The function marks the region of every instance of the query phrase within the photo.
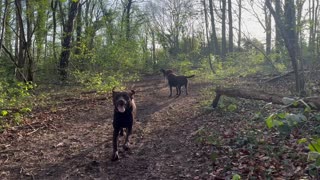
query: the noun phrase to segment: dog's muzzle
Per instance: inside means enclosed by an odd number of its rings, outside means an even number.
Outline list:
[[[117,99],[116,106],[116,110],[121,113],[124,113],[126,110],[127,102],[122,98],[118,100]]]

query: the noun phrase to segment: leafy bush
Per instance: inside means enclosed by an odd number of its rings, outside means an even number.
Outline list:
[[[271,114],[266,120],[267,127],[270,128],[275,128],[282,134],[286,136],[292,133],[293,130],[302,131],[302,127],[306,125],[311,119],[312,118],[308,118],[311,111],[310,107],[306,107],[303,112],[297,113],[280,112]],[[313,176],[317,179],[319,178],[319,174],[318,171],[320,167],[320,138],[316,135],[312,135],[312,133],[309,129],[308,136],[312,136],[309,138],[303,138],[299,140],[298,141],[299,144],[304,143],[306,143],[310,151],[308,154],[308,162],[312,162],[309,166],[309,174]],[[310,117],[317,119],[318,115],[314,115]],[[291,103],[296,105],[296,102]]]
[[[123,77],[121,74],[112,76],[110,74],[109,76],[105,75],[102,73],[97,73],[85,71],[74,71],[73,74],[77,82],[82,85],[88,90],[96,90],[102,92],[110,91],[113,87],[118,86],[119,86]]]
[[[29,103],[25,101],[29,99],[30,99],[31,96],[30,91],[31,90],[35,87],[35,85],[31,83],[15,82],[11,84],[10,84],[7,82],[2,81],[1,83],[0,81],[0,107],[1,109],[5,109],[13,107],[24,107]]]
[[[266,123],[269,129],[274,127],[277,128],[280,132],[281,133],[285,133],[286,135],[290,134],[293,128],[299,128],[298,125],[302,123],[307,121],[307,117],[304,115],[300,113],[298,114],[287,113],[283,112],[284,113],[278,113],[272,114],[266,119]]]
[[[31,111],[33,103],[31,103],[32,98],[33,96],[30,92],[35,86],[36,85],[31,83],[15,82],[11,83],[11,84],[5,81],[1,81],[0,84],[0,131],[3,131],[5,127],[9,127],[11,125],[9,124],[17,125],[21,123],[22,121],[22,115]],[[14,120],[10,123],[6,120],[10,119]]]

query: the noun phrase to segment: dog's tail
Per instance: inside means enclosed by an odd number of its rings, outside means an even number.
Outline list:
[[[186,78],[191,78],[195,76],[196,75],[189,75],[191,76],[186,76]]]

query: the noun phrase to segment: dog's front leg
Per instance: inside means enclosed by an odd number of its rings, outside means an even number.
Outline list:
[[[169,97],[172,97],[172,86],[170,86],[169,89],[170,89],[170,93]]]
[[[123,149],[126,151],[130,149],[129,146],[129,138],[132,132],[132,128],[130,127],[126,129],[128,130],[127,131],[124,146],[123,144]]]
[[[110,160],[115,161],[119,159],[118,148],[118,138],[120,129],[119,128],[115,128],[113,134],[113,150],[112,159]]]
[[[181,86],[177,86],[177,95],[175,96],[179,97],[181,94]]]
[[[186,95],[188,95],[188,87],[186,83],[185,85]]]

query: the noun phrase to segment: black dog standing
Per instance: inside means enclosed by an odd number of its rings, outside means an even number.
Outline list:
[[[176,87],[176,92],[177,97],[179,97],[181,93],[181,87],[184,86],[186,91],[186,95],[188,95],[188,78],[191,78],[195,76],[196,75],[186,76],[179,76],[175,74],[174,74],[172,70],[166,70],[162,69],[160,70],[168,80],[169,87],[170,89],[170,93],[169,97],[173,96],[172,95],[172,87]]]
[[[119,159],[118,148],[118,141],[119,133],[122,134],[123,132],[123,128],[127,129],[126,134],[125,141],[123,146],[124,150],[128,150],[129,148],[129,136],[130,136],[132,132],[133,122],[135,117],[136,106],[133,99],[133,95],[135,94],[135,90],[131,90],[131,92],[118,92],[114,91],[114,87],[112,91],[112,92],[114,108],[114,113],[113,126],[114,130],[113,135],[113,149],[112,160],[114,161]]]

